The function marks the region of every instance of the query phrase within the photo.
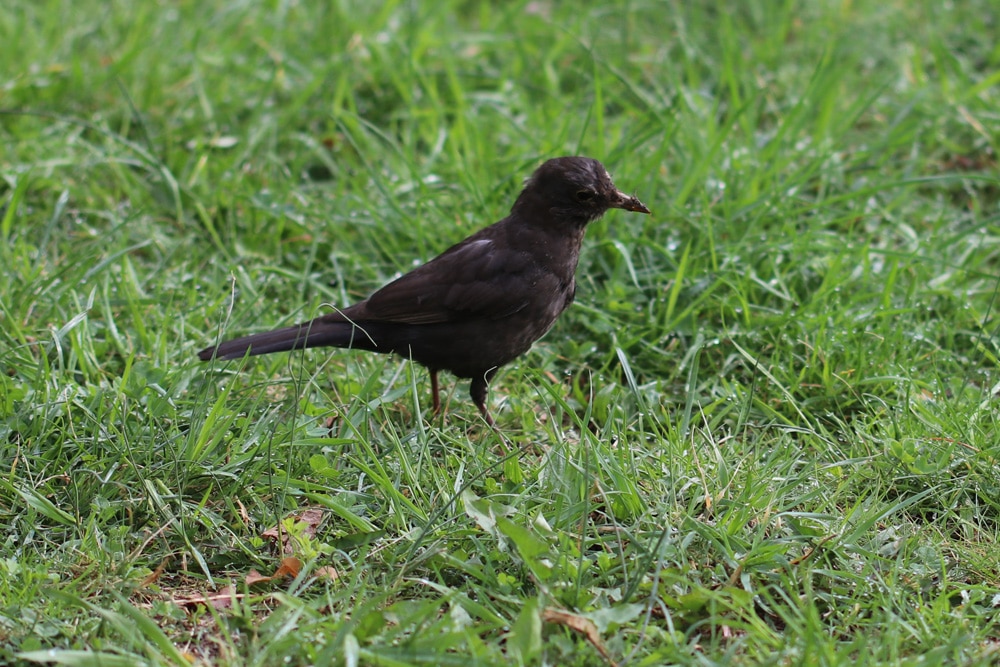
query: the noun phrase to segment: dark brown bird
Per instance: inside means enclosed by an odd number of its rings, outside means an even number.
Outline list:
[[[618,191],[601,162],[587,157],[564,157],[547,160],[530,176],[507,217],[459,242],[434,259],[390,283],[359,303],[301,324],[231,340],[200,351],[200,359],[238,359],[244,356],[324,346],[393,353],[425,365],[430,371],[434,412],[440,411],[437,373],[443,369],[471,381],[470,396],[487,423],[495,425],[486,405],[488,384],[499,368],[521,355],[546,333],[574,298],[576,287],[574,276],[586,226],[612,208],[651,213],[637,198]]]

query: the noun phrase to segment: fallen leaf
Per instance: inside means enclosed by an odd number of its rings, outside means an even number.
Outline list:
[[[301,569],[302,565],[300,560],[294,557],[285,557],[275,572],[272,576],[265,576],[253,569],[250,570],[245,579],[246,584],[250,585],[297,577]]]
[[[306,509],[297,514],[293,514],[283,521],[263,532],[261,536],[267,538],[281,545],[282,553],[291,554],[295,552],[295,546],[292,542],[289,534],[283,524],[290,521],[300,530],[299,534],[311,538],[315,537],[317,529],[323,518],[323,511],[319,509]]]
[[[140,583],[140,587],[147,587],[156,582],[163,573],[170,559],[169,555],[168,557],[164,558],[154,571],[145,577]]]
[[[277,579],[282,577],[293,578],[297,577],[301,570],[302,564],[300,560],[294,557],[286,557],[282,559],[281,564],[275,573],[273,578]]]
[[[210,606],[215,609],[225,609],[231,607],[233,601],[245,597],[241,594],[236,594],[232,586],[230,585],[219,592],[214,594],[206,595],[194,596],[186,598],[175,598],[173,601],[180,606],[187,607],[202,606],[200,605]]]
[[[584,636],[608,663],[613,667],[617,667],[601,640],[596,624],[589,619],[563,610],[548,608],[543,610],[542,617],[543,622],[563,625]]]
[[[274,578],[272,577],[262,575],[255,570],[251,569],[245,578],[245,583],[249,586],[259,583],[271,581]]]
[[[212,607],[218,610],[230,608],[234,599],[243,596],[237,596],[234,588],[231,583],[225,587],[219,594],[210,596],[209,601]]]

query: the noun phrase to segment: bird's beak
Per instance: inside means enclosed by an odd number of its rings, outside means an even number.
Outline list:
[[[633,212],[637,212],[647,214],[652,212],[639,200],[634,196],[628,195],[616,190],[616,197],[610,206]]]

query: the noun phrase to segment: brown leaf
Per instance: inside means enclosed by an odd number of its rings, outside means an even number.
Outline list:
[[[273,578],[277,579],[282,577],[293,578],[297,577],[301,570],[302,564],[298,558],[292,557],[286,557],[282,559],[281,564],[274,574]]]
[[[297,518],[297,521],[308,525],[306,532],[310,537],[314,537],[317,529],[323,518],[323,513],[322,509],[313,508],[304,510]]]
[[[298,513],[290,515],[285,521],[291,520],[297,526],[301,526],[301,534],[310,538],[315,537],[317,529],[323,518],[323,511],[319,509],[306,509]],[[295,552],[295,546],[292,542],[289,535],[282,522],[262,532],[262,537],[269,539],[280,545],[282,553],[291,554]]]
[[[236,595],[234,587],[231,585],[227,585],[218,595],[209,596],[209,603],[213,608],[218,610],[230,608],[235,597],[243,597]]]
[[[234,599],[241,599],[244,595],[235,593],[233,588],[230,584],[218,593],[213,594],[174,599],[174,602],[180,606],[189,607],[194,607],[203,605],[212,607],[216,609],[225,609],[230,607]]]
[[[259,583],[272,581],[273,577],[271,577],[262,575],[252,568],[245,577],[245,581],[247,585],[253,585]]]
[[[302,565],[300,560],[294,557],[284,557],[278,568],[272,576],[264,576],[252,568],[245,578],[246,585],[252,585],[279,580],[286,578],[296,578],[301,570]]]
[[[284,531],[279,529],[279,525],[277,525],[262,532],[262,537],[267,538],[275,542],[279,542],[280,541],[284,543],[287,539],[287,535],[284,535]]]
[[[319,579],[325,578],[331,581],[335,581],[339,579],[339,574],[336,569],[330,566],[324,566],[319,568],[315,572],[315,576]]]
[[[240,518],[244,523],[246,525],[250,525],[251,521],[248,513],[245,507],[238,497],[233,499],[239,511]]]
[[[542,618],[543,622],[563,625],[584,636],[608,663],[613,667],[618,667],[603,644],[596,625],[590,619],[562,610],[550,608],[543,609]]]
[[[156,582],[163,573],[170,559],[169,555],[168,557],[164,558],[154,571],[145,577],[140,583],[140,587],[146,588]]]

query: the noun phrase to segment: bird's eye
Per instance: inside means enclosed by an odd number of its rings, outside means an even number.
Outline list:
[[[576,198],[580,201],[589,201],[593,199],[595,195],[594,191],[588,190],[581,190],[576,193]]]

